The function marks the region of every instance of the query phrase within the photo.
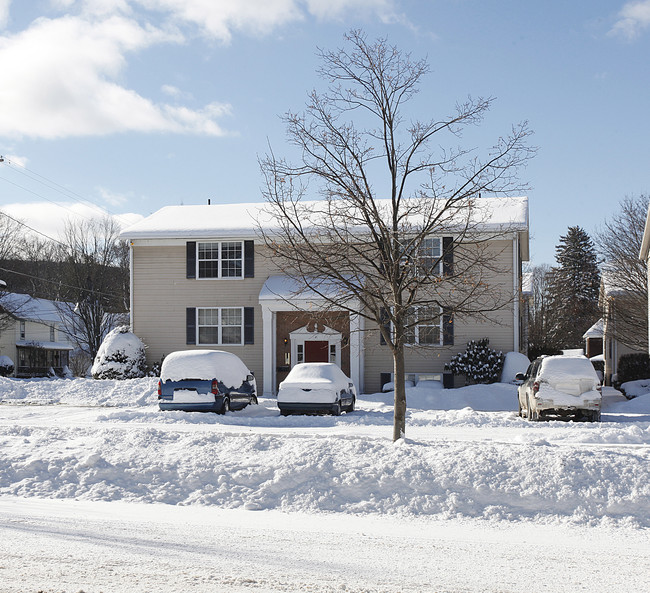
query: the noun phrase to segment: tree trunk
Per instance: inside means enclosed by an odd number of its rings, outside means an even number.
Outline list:
[[[405,390],[405,370],[404,347],[398,339],[393,352],[394,362],[394,413],[393,436],[393,442],[405,436],[406,395]]]

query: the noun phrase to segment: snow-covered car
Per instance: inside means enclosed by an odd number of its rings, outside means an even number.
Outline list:
[[[189,350],[173,352],[166,356],[162,364],[158,389],[159,409],[164,410],[175,410],[226,413],[231,410],[241,410],[249,404],[257,404],[257,394],[256,382],[253,374],[237,356],[228,352],[212,350]]]
[[[532,362],[525,373],[518,373],[515,377],[523,382],[518,388],[518,399],[519,415],[533,421],[555,416],[566,417],[572,416],[592,421],[600,421],[602,397],[600,380],[591,362],[585,356],[562,356],[558,355],[541,357]]]
[[[356,389],[353,383],[335,363],[300,363],[293,367],[286,378],[280,384],[277,397],[277,404],[282,415],[287,415],[293,413],[330,413],[338,416],[343,411],[349,412],[354,411],[356,402]]]

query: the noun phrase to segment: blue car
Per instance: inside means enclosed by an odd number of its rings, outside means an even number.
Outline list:
[[[164,410],[172,410],[225,413],[231,410],[240,410],[250,404],[257,404],[257,395],[256,382],[252,373],[236,355],[224,351],[208,350],[188,350],[171,353],[163,360],[158,388],[159,409]]]

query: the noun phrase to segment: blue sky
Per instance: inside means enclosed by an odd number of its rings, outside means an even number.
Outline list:
[[[281,113],[302,108],[307,92],[323,85],[316,75],[316,48],[334,49],[343,45],[343,34],[351,28],[362,28],[370,38],[385,37],[403,50],[428,59],[432,70],[406,115],[424,120],[449,111],[468,95],[497,98],[481,127],[465,137],[466,145],[487,148],[522,120],[528,120],[538,154],[520,176],[529,184],[532,264],[554,263],[554,247],[570,225],[580,225],[592,234],[625,196],[649,192],[650,158],[650,0],[635,1],[543,2],[464,0],[91,0],[0,0],[0,155],[0,208],[53,236],[72,213],[89,214],[81,204],[94,204],[128,222],[168,204],[260,201],[261,177],[257,160],[270,143],[277,154],[287,154]]]

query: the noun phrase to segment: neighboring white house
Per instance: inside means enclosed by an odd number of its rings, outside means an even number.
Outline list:
[[[46,299],[33,298],[27,294],[5,293],[0,298],[0,307],[7,320],[0,331],[0,355],[8,356],[14,363],[15,367],[14,375],[18,377],[47,376],[53,371],[58,374],[63,374],[69,363],[69,355],[73,348],[66,333],[64,321],[54,302]]]
[[[121,237],[129,241],[131,248],[131,330],[146,343],[148,364],[155,363],[171,351],[196,348],[223,349],[237,354],[255,373],[265,395],[273,394],[290,369],[300,362],[334,361],[354,380],[360,391],[374,392],[391,380],[392,354],[380,338],[379,328],[359,316],[343,311],[324,310],[324,299],[313,293],[301,292],[273,258],[256,232],[256,224],[265,225],[265,203],[168,206],[123,231]],[[438,326],[415,333],[406,358],[406,374],[442,375],[444,365],[472,339],[489,338],[493,349],[517,352],[525,348],[522,336],[521,268],[529,253],[527,197],[513,198],[483,198],[480,205],[485,216],[478,231],[494,234],[487,247],[502,273],[493,280],[513,294],[509,304],[495,314],[493,321],[468,321],[447,319],[441,310]],[[440,248],[453,237],[431,237],[432,246]],[[418,335],[435,336],[434,342],[419,343]]]

